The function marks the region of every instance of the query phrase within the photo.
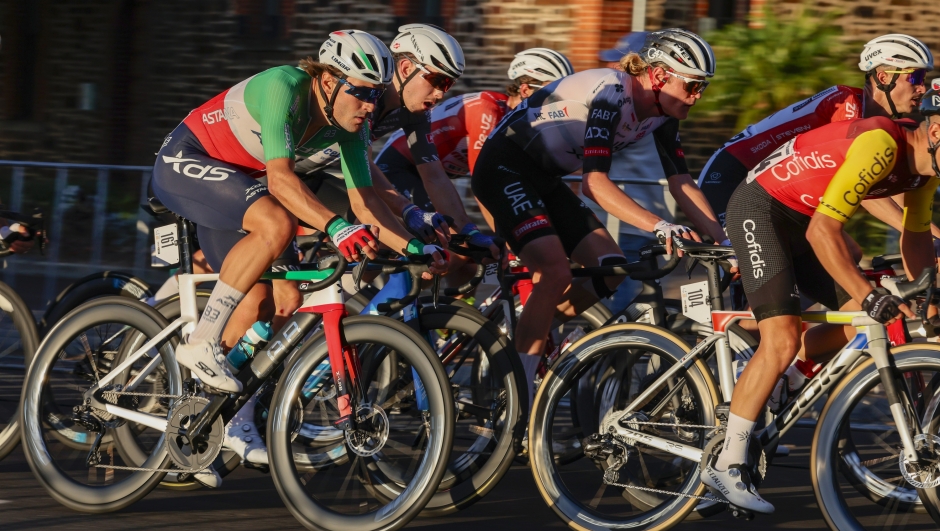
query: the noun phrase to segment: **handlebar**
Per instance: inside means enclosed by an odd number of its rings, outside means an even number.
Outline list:
[[[923,293],[925,297],[920,309],[920,314],[921,320],[925,327],[932,330],[933,326],[928,321],[928,313],[929,305],[934,302],[934,299],[937,294],[936,283],[937,267],[929,267],[924,269],[918,277],[911,281],[897,281],[893,278],[887,278],[882,280],[882,286],[888,289],[889,292],[898,296],[905,300],[911,299]]]
[[[482,263],[488,259],[492,259],[492,255],[489,248],[480,247],[469,244],[470,237],[466,235],[455,234],[451,236],[451,241],[448,250],[452,253],[470,258],[473,262],[477,264],[477,269],[474,275],[467,282],[460,286],[455,288],[445,288],[444,295],[451,297],[458,295],[464,295],[470,292],[483,281],[486,271],[486,266]],[[500,255],[498,259],[497,267],[503,262],[506,253],[505,240],[497,237],[493,241],[500,249]],[[465,247],[459,244],[465,244]]]
[[[376,309],[383,313],[399,311],[415,300],[421,291],[421,275],[429,270],[428,264],[432,258],[427,255],[410,255],[404,261],[379,258],[373,259],[363,259],[358,267],[364,268],[370,265],[379,265],[381,273],[392,274],[407,271],[413,279],[409,292],[404,298],[391,302],[384,302],[377,305]]]

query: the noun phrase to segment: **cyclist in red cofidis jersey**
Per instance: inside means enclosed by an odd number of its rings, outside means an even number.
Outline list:
[[[843,234],[843,225],[855,214],[865,199],[904,194],[904,204],[901,252],[906,273],[911,279],[936,263],[930,230],[933,202],[940,176],[937,159],[940,135],[940,81],[936,90],[929,90],[919,104],[923,125],[911,120],[893,121],[885,117],[835,122],[801,134],[781,145],[751,171],[729,200],[726,227],[740,262],[743,287],[758,323],[762,342],[736,383],[722,452],[703,469],[701,481],[724,494],[733,505],[761,513],[773,513],[773,505],[761,498],[751,480],[746,463],[749,441],[758,417],[782,375],[788,372],[804,341],[809,342],[812,329],[802,341],[801,294],[830,308],[848,311],[861,309],[875,321],[888,324],[914,315],[901,298],[871,286],[870,281],[858,271]],[[851,325],[836,335],[823,332],[835,351],[857,334]]]
[[[714,74],[715,60],[710,46],[699,36],[678,28],[649,33],[641,52],[628,54],[621,61],[624,70],[601,68],[575,73],[544,86],[508,113],[483,145],[472,174],[471,187],[481,205],[492,214],[496,230],[533,273],[536,283],[517,324],[515,342],[531,382],[556,310],[571,317],[612,294],[623,279],[613,277],[573,282],[568,258],[581,265],[606,265],[626,262],[619,247],[588,206],[564,183],[561,177],[581,170],[583,193],[611,215],[664,238],[671,251],[671,235],[700,239],[687,227],[668,223],[634,203],[609,177],[611,153],[628,148],[646,135],[654,135],[666,175],[682,183],[675,195],[679,205],[696,226],[720,242],[726,236],[688,172],[678,135],[678,121],[685,118]]]

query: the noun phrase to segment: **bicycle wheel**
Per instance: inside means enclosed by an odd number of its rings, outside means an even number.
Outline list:
[[[620,409],[633,402],[637,395],[653,386],[660,388],[621,425],[633,425],[642,432],[703,450],[711,431],[698,426],[716,426],[714,408],[718,401],[717,387],[707,367],[701,361],[667,379],[660,377],[690,350],[681,339],[665,330],[647,325],[628,323],[608,326],[587,336],[574,345],[549,372],[536,398],[529,426],[530,461],[537,486],[543,498],[563,521],[573,528],[595,530],[620,529],[667,529],[682,521],[699,501],[686,495],[703,496],[706,487],[699,480],[700,462],[687,460],[636,441],[613,439],[609,444],[628,459],[616,471],[617,485],[608,485],[603,481],[609,462],[586,459],[561,461],[557,449],[574,447],[572,439],[587,441],[598,432],[586,433],[572,422],[567,402],[578,388],[579,380],[592,373],[595,365],[601,363],[614,367],[618,383],[616,395],[607,397]],[[618,415],[615,409],[602,420],[602,424],[614,422]]]
[[[887,527],[906,530],[935,529],[940,522],[940,505],[935,492],[940,481],[940,442],[938,413],[940,370],[940,346],[910,343],[890,350],[908,391],[915,389],[911,382],[918,381],[919,392],[902,393],[903,406],[908,413],[908,423],[919,428],[913,434],[923,457],[932,461],[932,475],[923,472],[913,476],[901,468],[900,437],[892,416],[877,369],[871,360],[864,362],[844,377],[832,392],[818,420],[811,452],[811,472],[817,500],[824,517],[831,528],[842,530],[880,529]],[[927,488],[919,488],[910,481],[927,481]],[[929,503],[916,505],[917,497]]]
[[[57,296],[46,309],[42,318],[38,324],[38,330],[44,333],[48,330],[59,320],[75,308],[84,303],[100,297],[111,296],[121,296],[137,300],[144,300],[151,296],[150,287],[145,281],[126,273],[109,271],[105,271],[86,276],[72,283],[61,292]]]
[[[418,334],[402,323],[379,316],[356,316],[343,320],[343,334],[348,344],[357,348],[362,364],[362,388],[365,394],[364,411],[357,429],[345,432],[342,439],[326,447],[311,438],[338,419],[338,411],[331,370],[320,365],[329,355],[323,333],[313,336],[288,362],[276,388],[268,418],[267,437],[272,476],[283,501],[294,516],[309,529],[355,531],[397,529],[405,525],[421,511],[434,494],[445,472],[453,439],[454,409],[449,382],[436,355]],[[389,373],[379,369],[389,357],[393,360],[395,381],[391,389],[384,380]],[[309,460],[311,450],[317,455],[329,454],[333,458],[323,461]]]
[[[128,425],[104,410],[85,405],[83,394],[101,375],[98,361],[115,358],[125,342],[141,344],[160,333],[168,324],[165,318],[145,304],[122,297],[105,297],[80,305],[53,327],[38,350],[25,382],[20,410],[23,421],[23,438],[27,460],[35,476],[55,500],[76,511],[99,513],[121,509],[142,498],[160,482],[171,463],[163,432],[148,428],[135,436],[148,454],[142,463],[128,462],[116,447],[115,438]],[[140,364],[160,356],[156,364],[165,375],[166,382],[161,387],[168,395],[179,396],[182,389],[180,374],[174,358],[175,336],[171,335],[140,359]],[[62,432],[70,426],[95,426],[101,431],[88,431],[82,440],[66,437],[63,442]],[[106,388],[114,391],[128,382],[132,370],[122,372]],[[126,395],[112,400],[124,408],[137,409],[138,400]],[[99,452],[92,452],[94,435],[102,435]],[[85,371],[80,361],[87,362],[92,372]]]
[[[6,457],[20,442],[19,403],[20,395],[26,373],[39,342],[35,323],[32,314],[22,299],[14,290],[4,283],[0,283],[0,340],[0,459]]]
[[[511,466],[524,434],[527,411],[526,396],[518,391],[524,387],[525,377],[517,352],[494,325],[474,309],[461,306],[442,305],[437,308],[427,306],[420,309],[420,327],[441,359],[450,381],[457,412],[454,443],[446,473],[437,492],[425,508],[423,515],[442,515],[465,509],[483,497],[496,486]]]

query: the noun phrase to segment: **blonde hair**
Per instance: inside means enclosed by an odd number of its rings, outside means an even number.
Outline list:
[[[622,70],[634,77],[646,71],[651,65],[641,58],[640,54],[632,52],[620,58],[619,64]]]
[[[300,60],[298,66],[312,77],[319,78],[326,71],[334,77],[341,78],[342,74],[339,69],[333,66],[315,61],[312,57],[309,56]]]
[[[529,84],[542,85],[542,82],[530,76],[522,76],[512,81],[514,82],[506,87],[506,94],[510,96],[519,96],[519,91],[522,84]]]

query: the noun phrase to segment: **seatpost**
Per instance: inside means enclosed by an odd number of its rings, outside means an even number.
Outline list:
[[[187,220],[183,218],[177,217],[177,223],[179,238],[178,242],[180,258],[180,267],[179,272],[185,274],[193,274],[193,263],[192,259],[193,251],[193,245],[191,231],[191,223]]]
[[[720,267],[718,260],[702,260],[700,261],[706,270],[711,310],[716,311],[724,310],[723,301],[723,296],[719,271]]]

